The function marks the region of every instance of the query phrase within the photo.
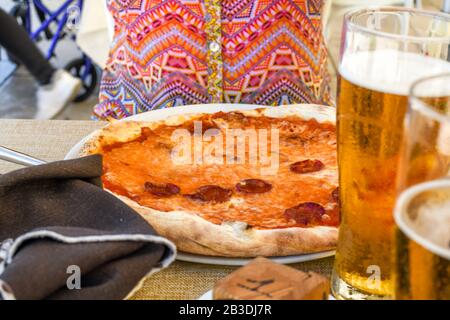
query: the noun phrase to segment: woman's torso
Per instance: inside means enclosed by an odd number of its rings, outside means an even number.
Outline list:
[[[100,92],[100,102],[93,111],[96,118],[120,118],[150,110],[181,105],[217,102],[277,105],[296,103],[329,103],[329,92],[326,65],[326,51],[323,43],[320,14],[323,0],[283,0],[273,1],[251,0],[171,0],[167,1],[153,0],[109,0],[108,6],[115,21],[114,38],[106,68],[103,75]]]

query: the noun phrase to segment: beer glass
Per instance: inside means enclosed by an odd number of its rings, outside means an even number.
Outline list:
[[[423,300],[450,300],[450,179],[443,179],[419,184],[405,190],[399,197],[394,212],[394,216],[397,227],[396,238],[396,262],[394,266],[395,292],[395,298],[402,300],[418,299]]]
[[[335,263],[332,278],[332,292],[337,299],[374,299],[393,298],[393,285],[391,277],[391,258],[394,234],[393,210],[396,197],[396,177],[409,89],[412,83],[420,78],[450,71],[448,59],[450,39],[450,15],[407,8],[368,8],[349,12],[344,19],[339,67],[339,80],[337,117],[341,223]]]
[[[422,182],[432,180],[433,182],[419,185],[406,190],[398,199],[395,212],[396,229],[393,277],[395,281],[395,298],[400,299],[450,299],[450,207],[450,180],[433,180],[449,176],[450,162],[450,74],[444,74],[421,79],[414,83],[410,91],[409,103],[410,107],[407,115],[398,174],[398,187],[399,191]]]

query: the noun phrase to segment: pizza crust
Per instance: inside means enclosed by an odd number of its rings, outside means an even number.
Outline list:
[[[117,196],[136,211],[153,226],[157,233],[167,238],[175,243],[179,251],[211,256],[242,257],[269,256],[284,256],[330,250],[335,248],[337,239],[337,228],[324,226],[309,228],[292,228],[261,230],[252,228],[246,229],[246,224],[241,222],[230,222],[219,225],[214,224],[194,214],[182,211],[161,212],[148,207],[144,207],[124,196]]]
[[[214,224],[192,213],[181,211],[174,211],[164,212],[140,205],[136,202],[126,197],[114,194],[120,199],[140,214],[146,221],[150,223],[159,234],[174,242],[179,250],[191,253],[212,256],[243,257],[268,256],[283,256],[324,251],[336,248],[338,233],[338,228],[326,226],[303,228],[298,227],[264,230],[248,228],[245,223],[237,221],[224,223],[220,225]],[[80,156],[101,152],[104,145],[120,142],[125,142],[139,137],[142,127],[156,128],[161,125],[179,125],[185,122],[201,117],[204,113],[199,114],[176,115],[163,120],[151,122],[117,121],[96,132],[89,138],[81,149]],[[254,117],[263,116],[278,118],[294,116],[307,120],[313,118],[322,123],[335,123],[335,109],[330,107],[313,105],[300,105],[237,111],[245,115]]]

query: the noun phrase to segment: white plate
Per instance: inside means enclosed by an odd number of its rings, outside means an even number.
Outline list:
[[[212,290],[210,290],[206,292],[201,296],[196,300],[213,300],[213,294]],[[335,299],[330,293],[328,300],[335,300]]]
[[[206,264],[220,265],[237,266],[241,266],[245,265],[254,258],[239,258],[217,257],[199,255],[181,252],[178,252],[177,256],[177,260],[197,263]],[[268,259],[281,264],[290,264],[303,262],[315,260],[332,256],[335,254],[335,250],[326,251],[308,254],[297,255],[280,257],[268,257]]]
[[[212,290],[210,290],[206,292],[201,296],[196,300],[213,300],[213,294]]]
[[[221,111],[251,110],[258,108],[272,108],[264,106],[245,104],[203,104],[197,105],[182,106],[151,111],[139,114],[120,120],[121,121],[156,121],[163,120],[171,116],[199,113],[213,113]],[[252,259],[240,258],[212,257],[180,252],[176,255],[178,260],[205,264],[241,266],[249,262]],[[288,264],[315,260],[334,255],[335,250],[323,252],[283,257],[270,257],[274,261],[283,264]],[[91,133],[80,141],[66,154],[65,159],[69,159],[78,158],[83,144],[95,133]],[[314,113],[314,109],[308,109],[312,112],[305,112],[305,116],[330,119],[330,111],[329,107],[323,106],[318,107],[323,108],[324,112]],[[283,106],[283,112],[289,113],[294,111],[303,105],[291,105],[289,106]],[[275,114],[278,107],[273,107]]]

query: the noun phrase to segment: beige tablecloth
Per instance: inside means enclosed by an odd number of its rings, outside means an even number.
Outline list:
[[[58,121],[14,120],[0,120],[0,145],[14,149],[48,161],[63,159],[65,155],[75,143],[94,130],[101,127],[105,123],[86,121]],[[168,268],[146,279],[141,289],[135,293],[132,299],[195,299],[213,287],[216,281],[233,271],[236,267],[206,265],[176,261]],[[319,260],[291,265],[296,268],[305,271],[314,271],[329,276],[331,271],[333,257]],[[20,166],[8,163],[0,160],[0,174],[19,168]]]

